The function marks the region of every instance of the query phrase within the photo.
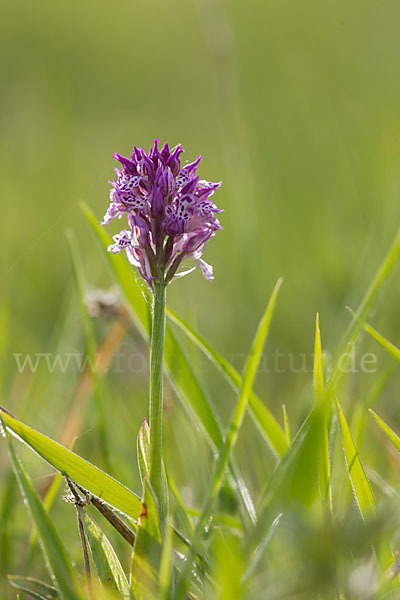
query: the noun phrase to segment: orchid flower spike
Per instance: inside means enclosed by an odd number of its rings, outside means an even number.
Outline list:
[[[158,282],[168,284],[175,278],[186,275],[199,265],[206,280],[213,280],[213,268],[201,259],[206,244],[221,227],[217,215],[221,213],[211,198],[221,184],[199,179],[196,173],[201,157],[200,155],[194,162],[181,167],[180,155],[184,152],[180,144],[170,151],[167,143],[159,150],[157,139],[147,154],[143,149],[134,147],[132,154],[128,159],[116,153],[114,157],[121,165],[120,169],[116,169],[117,181],[111,181],[110,204],[101,225],[107,224],[115,218],[121,219],[126,213],[128,227],[113,237],[114,243],[107,248],[112,254],[125,250],[130,263],[138,268],[141,275],[151,288]],[[193,258],[196,262],[195,266],[185,271],[178,271],[185,258]]]

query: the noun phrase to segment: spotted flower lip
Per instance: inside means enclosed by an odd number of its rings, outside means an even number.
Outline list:
[[[114,243],[107,249],[114,254],[125,250],[130,263],[138,268],[141,275],[152,288],[161,279],[167,284],[174,278],[183,276],[198,266],[207,280],[213,280],[213,268],[201,259],[206,243],[222,228],[217,217],[223,211],[216,206],[212,197],[221,185],[221,181],[216,183],[201,179],[197,175],[197,170],[202,157],[198,156],[194,162],[181,166],[180,157],[184,149],[179,145],[170,150],[168,143],[159,150],[159,143],[157,139],[147,153],[141,148],[134,147],[132,155],[128,158],[116,153],[113,158],[120,163],[120,169],[116,169],[116,180],[111,181],[110,203],[101,225],[109,224],[113,219],[121,219],[127,214],[128,227],[113,237]],[[187,271],[178,271],[186,257],[195,260],[195,266]]]

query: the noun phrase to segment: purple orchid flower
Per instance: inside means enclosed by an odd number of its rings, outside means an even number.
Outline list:
[[[116,181],[111,181],[110,204],[102,223],[104,225],[127,214],[129,229],[123,230],[113,238],[114,242],[107,250],[115,254],[125,249],[129,262],[138,268],[141,275],[151,287],[162,278],[167,285],[175,277],[181,277],[199,266],[206,280],[213,280],[213,268],[201,259],[206,244],[221,227],[217,215],[223,212],[213,203],[212,196],[222,184],[199,179],[196,173],[201,156],[193,162],[182,167],[180,159],[183,149],[178,145],[171,151],[166,143],[160,151],[156,139],[153,146],[147,154],[143,149],[134,147],[133,153],[128,159],[116,153],[113,157],[120,162],[121,168],[116,170],[117,177]],[[183,273],[178,270],[185,258],[191,258],[198,264]]]

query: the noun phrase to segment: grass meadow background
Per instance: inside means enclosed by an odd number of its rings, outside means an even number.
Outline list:
[[[0,193],[2,210],[0,244],[1,284],[0,309],[1,403],[23,421],[56,438],[71,406],[81,374],[72,363],[64,374],[41,363],[34,374],[28,369],[19,372],[14,354],[85,352],[82,327],[64,231],[74,229],[90,287],[108,289],[113,284],[104,260],[79,207],[85,201],[100,219],[108,206],[109,181],[113,176],[113,152],[130,153],[133,144],[149,148],[155,138],[184,146],[187,160],[203,155],[199,176],[224,182],[215,200],[225,211],[221,219],[225,229],[209,244],[204,258],[215,266],[215,281],[209,285],[198,272],[173,284],[168,291],[168,304],[213,343],[237,368],[241,368],[256,326],[276,279],[283,275],[284,281],[256,388],[272,412],[281,420],[281,404],[286,404],[292,428],[296,429],[311,406],[312,362],[315,316],[319,311],[323,348],[332,353],[351,318],[345,307],[356,307],[397,229],[400,209],[400,5],[396,0],[276,1],[201,0],[136,2],[132,0],[29,3],[17,0],[4,6],[0,23],[1,87]],[[133,329],[128,332],[119,351],[120,363],[112,362],[104,386],[113,475],[139,491],[134,440],[147,409],[147,350]],[[167,388],[165,454],[187,504],[199,508],[211,470],[212,453],[171,391]],[[15,598],[3,575],[23,571],[30,525],[2,443],[0,449],[0,598]],[[255,497],[275,463],[249,419],[238,441],[236,456]],[[377,354],[376,372],[349,376],[341,398],[350,419],[355,402],[366,402],[392,362],[373,342],[363,337],[356,358],[369,351]],[[373,319],[374,326],[397,345],[400,337],[399,270],[388,284]],[[232,410],[234,395],[215,370],[188,347],[224,424]],[[362,457],[383,474],[400,466],[395,456],[389,464],[373,423],[367,420]],[[81,560],[74,514],[59,497],[53,511],[56,525],[76,562]],[[98,466],[104,466],[97,445],[95,417],[89,407],[75,449]],[[393,372],[379,397],[379,411],[399,430],[399,370]],[[38,489],[46,482],[51,469],[21,446],[17,447]],[[105,339],[113,326],[112,318],[100,318],[94,321],[99,342]],[[38,552],[31,573],[44,577],[42,559]],[[274,351],[282,354],[279,371],[274,365]],[[293,372],[301,369],[304,352],[309,372]]]

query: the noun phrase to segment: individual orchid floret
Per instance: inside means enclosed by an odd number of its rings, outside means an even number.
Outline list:
[[[126,213],[129,227],[113,237],[114,243],[109,246],[109,251],[115,253],[125,250],[130,263],[137,267],[141,275],[151,287],[162,281],[167,284],[174,278],[182,276],[199,266],[207,280],[213,280],[213,268],[201,259],[206,244],[221,227],[217,217],[222,211],[215,204],[212,197],[221,184],[198,178],[197,173],[201,155],[192,163],[182,166],[180,157],[184,149],[178,145],[171,151],[166,143],[160,151],[157,139],[147,154],[143,149],[135,147],[129,159],[115,153],[114,157],[120,164],[120,169],[116,169],[116,180],[111,181],[110,204],[101,225],[109,224],[115,218],[121,219]],[[195,261],[195,266],[185,271],[180,271],[181,264],[187,257]]]

